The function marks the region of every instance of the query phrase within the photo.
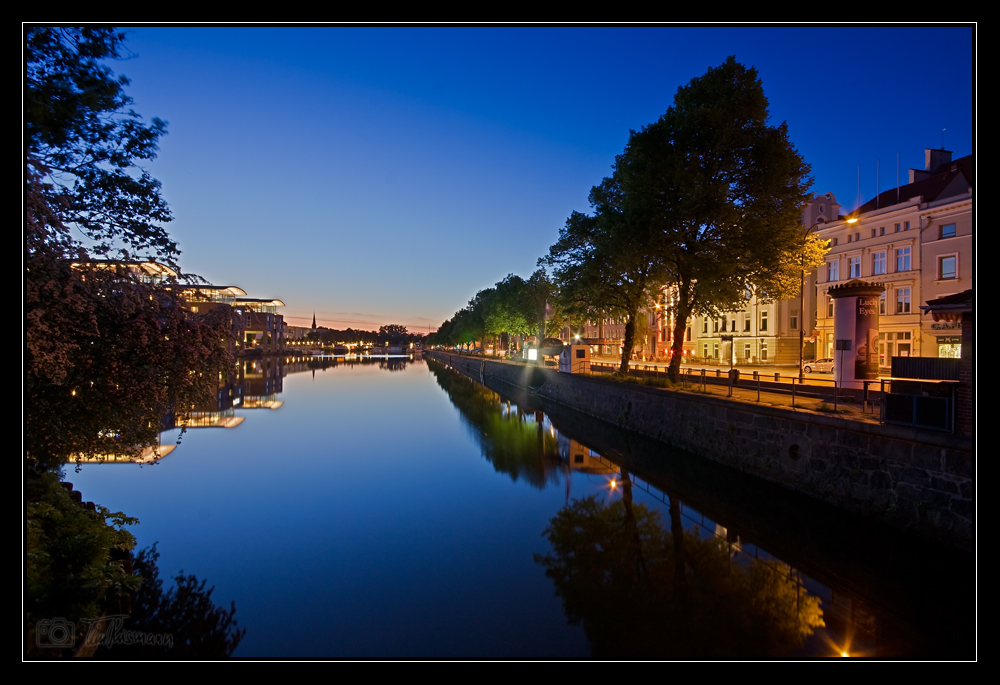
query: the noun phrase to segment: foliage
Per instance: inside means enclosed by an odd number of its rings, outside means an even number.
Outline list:
[[[228,610],[215,605],[211,598],[214,588],[206,588],[206,581],[200,581],[194,576],[181,573],[174,577],[175,586],[164,592],[157,564],[159,554],[154,546],[139,552],[135,558],[135,575],[143,581],[133,599],[131,614],[127,621],[127,630],[139,632],[151,636],[169,636],[169,640],[154,640],[121,644],[103,645],[96,655],[108,658],[130,658],[138,656],[204,657],[231,656],[246,633],[246,629],[239,629],[235,617],[235,603],[231,603]]]
[[[77,457],[136,454],[144,447],[157,445],[162,422],[171,414],[181,414],[212,397],[218,385],[219,374],[229,369],[229,358],[224,342],[231,329],[231,309],[222,307],[200,316],[184,309],[178,296],[170,290],[147,285],[112,269],[75,267],[65,260],[51,260],[32,255],[27,260],[28,275],[25,286],[25,455],[41,466],[54,468]]]
[[[800,224],[801,210],[810,185],[809,168],[787,137],[787,125],[770,126],[767,100],[756,71],[730,59],[678,90],[673,104],[658,121],[631,135],[625,154],[629,164],[619,164],[626,194],[637,194],[650,200],[652,223],[656,233],[655,253],[675,302],[676,327],[670,369],[675,377],[680,365],[684,327],[692,312],[715,314],[742,307],[749,289],[765,299],[783,299],[797,294],[800,269],[815,266],[822,246],[806,238]]]
[[[102,61],[121,56],[124,35],[106,27],[76,28],[30,27],[26,29],[25,147],[25,439],[27,456],[41,467],[56,468],[76,455],[128,454],[156,444],[161,420],[173,411],[182,412],[207,396],[229,365],[224,339],[231,333],[228,308],[217,308],[209,317],[190,314],[172,287],[142,282],[128,272],[131,261],[94,262],[83,245],[70,236],[75,228],[96,243],[89,248],[99,255],[112,254],[127,260],[143,252],[172,264],[179,253],[161,225],[171,218],[156,181],[136,166],[138,161],[152,159],[164,127],[157,119],[148,128],[128,106],[131,101],[123,91],[128,79],[115,77]]]
[[[650,216],[648,199],[641,195],[626,193],[622,181],[621,169],[631,163],[624,155],[616,159],[615,174],[590,190],[590,202],[594,212],[592,216],[573,211],[560,233],[560,237],[540,263],[554,268],[554,276],[559,294],[557,300],[563,310],[580,319],[598,320],[622,316],[625,320],[625,337],[620,371],[626,374],[637,337],[636,330],[641,310],[651,302],[650,293],[658,287],[662,270],[653,247],[656,238]]]
[[[713,538],[700,539],[680,526],[679,504],[671,497],[671,532],[666,531],[658,513],[631,503],[630,491],[621,499],[607,506],[593,496],[567,504],[551,521],[545,533],[553,549],[549,555],[535,555],[563,599],[568,619],[583,624],[595,656],[688,657],[785,655],[798,648],[816,627],[824,625],[818,597],[811,596],[792,578],[788,566],[732,559],[726,545]]]
[[[124,527],[139,522],[118,512],[113,513],[100,506],[92,511],[75,500],[56,474],[48,473],[30,474],[26,483],[25,582],[25,625],[26,647],[29,654],[57,654],[52,648],[39,649],[37,645],[54,644],[47,638],[43,623],[41,636],[35,632],[41,621],[65,620],[72,624],[78,636],[86,630],[84,620],[100,617],[108,600],[135,591],[140,580],[126,572],[123,561],[135,544],[135,539]]]
[[[104,60],[121,58],[124,50],[124,34],[109,27],[64,27],[28,26],[25,33],[24,137],[27,184],[38,184],[32,192],[39,193],[55,218],[49,225],[56,232],[52,239],[66,245],[77,245],[69,236],[74,227],[90,240],[93,254],[127,260],[146,258],[157,259],[176,267],[177,247],[162,226],[172,218],[157,181],[136,163],[155,158],[159,137],[165,133],[165,123],[155,117],[149,126],[129,106],[133,100],[124,93],[129,79],[114,75]]]

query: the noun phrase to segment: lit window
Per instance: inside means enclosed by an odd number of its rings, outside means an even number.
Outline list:
[[[878,253],[873,253],[872,258],[872,275],[884,275],[886,272],[886,252],[880,252]]]
[[[910,313],[911,309],[911,292],[910,288],[900,288],[896,290],[896,313],[899,314]]]
[[[956,268],[957,257],[953,256],[948,256],[946,257],[941,257],[939,261],[940,266],[939,271],[941,280],[954,279],[957,277]]]
[[[951,223],[940,226],[940,237],[945,238],[954,237],[956,234],[956,223]]]
[[[896,272],[909,271],[911,266],[911,261],[910,248],[901,248],[896,250]]]

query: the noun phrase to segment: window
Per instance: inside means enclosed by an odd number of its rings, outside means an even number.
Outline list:
[[[879,234],[880,236],[884,236],[885,234],[885,228],[884,226],[879,228]]]
[[[894,232],[900,232],[901,228],[900,224],[899,223],[895,223],[897,224],[894,224]]]
[[[839,260],[837,261],[832,261],[828,263],[828,273],[827,282],[834,282],[839,280]]]
[[[761,342],[761,360],[764,361],[768,360],[767,344],[766,342]]]
[[[719,359],[719,343],[714,343],[713,346],[713,358],[718,359]]]
[[[872,275],[884,275],[886,272],[886,252],[879,252],[877,253],[873,253],[872,258]]]
[[[833,298],[828,298],[828,317],[832,318],[834,315],[834,302]]]
[[[906,231],[910,230],[910,223],[909,221],[905,221],[904,223],[903,221],[903,230]]]
[[[879,315],[886,315],[886,296],[884,292],[880,295],[879,304]]]
[[[751,321],[749,316],[748,315],[744,315],[744,331],[746,332],[750,332],[751,330]]]
[[[713,320],[713,332],[718,333],[720,328],[718,319]]]
[[[911,309],[911,292],[910,288],[898,288],[896,291],[896,314],[910,313]]]
[[[860,232],[856,232],[854,235],[854,238],[855,242],[859,241],[860,239]]]
[[[706,316],[703,320],[703,334],[707,334],[708,332],[708,319]]]
[[[954,237],[956,234],[956,225],[954,222],[949,224],[945,224],[940,227],[940,237],[945,238]]]
[[[798,310],[792,310],[790,314],[790,328],[794,331],[799,330],[798,318],[798,314],[799,314]]]
[[[746,359],[750,359],[751,355],[751,347],[750,343],[745,343],[744,348],[744,358]]]
[[[849,264],[850,278],[861,278],[861,256],[851,257],[849,260]]]
[[[911,266],[911,261],[910,248],[901,248],[896,250],[896,272],[909,271]]]
[[[838,237],[837,239],[836,237],[832,239],[832,246],[837,246],[838,244]]]
[[[769,329],[767,327],[768,325],[768,314],[766,310],[761,312],[760,317],[760,331],[765,332]]]
[[[940,280],[953,279],[957,278],[956,268],[957,258],[953,255],[951,256],[941,257],[939,260],[939,276]]]
[[[851,243],[853,240],[853,236],[854,235],[850,234],[848,236],[848,243]]]
[[[877,229],[871,229],[871,237],[873,238],[877,236]],[[884,232],[884,227],[883,230]]]

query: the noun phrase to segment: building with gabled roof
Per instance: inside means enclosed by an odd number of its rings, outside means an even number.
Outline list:
[[[962,342],[961,321],[935,321],[929,313],[921,313],[921,303],[973,288],[973,218],[974,154],[952,161],[950,150],[925,150],[925,170],[910,169],[909,184],[883,192],[845,215],[831,193],[818,194],[808,203],[803,217],[821,238],[829,240],[830,250],[816,278],[812,293],[817,313],[813,332],[817,338],[816,356],[833,357],[833,301],[827,294],[830,288],[854,278],[886,284],[879,305],[879,358],[882,369],[889,369],[892,356],[960,357]]]

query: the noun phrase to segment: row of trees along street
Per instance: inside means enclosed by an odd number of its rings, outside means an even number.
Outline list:
[[[123,527],[135,521],[97,506],[89,510],[72,498],[60,479],[65,465],[81,457],[133,455],[158,444],[161,422],[167,414],[181,415],[214,394],[221,376],[233,366],[225,347],[231,324],[227,307],[202,316],[184,309],[175,282],[150,283],[133,275],[137,262],[156,260],[178,272],[179,250],[163,226],[172,219],[159,184],[140,164],[154,158],[167,124],[155,118],[148,124],[130,108],[126,77],[115,75],[105,62],[125,56],[124,34],[107,27],[61,28],[26,26],[25,30],[24,140],[25,162],[24,334],[25,556],[25,643],[27,653],[58,654],[37,629],[57,617],[75,624],[77,635],[112,602],[134,596],[136,605],[156,614],[134,619],[177,631],[177,643],[169,653],[191,653],[192,646],[203,645],[213,654],[230,654],[242,636],[232,619],[233,611],[214,607],[205,588],[190,577],[177,579],[177,589],[162,593],[155,572],[155,551],[144,554],[133,572],[130,559],[136,539]],[[203,629],[200,638],[170,620],[171,615]]]
[[[660,313],[673,323],[669,376],[678,379],[688,318],[695,314],[712,316],[743,307],[749,292],[764,301],[790,298],[799,294],[800,274],[820,265],[827,245],[801,227],[801,209],[811,185],[810,168],[789,140],[786,124],[771,125],[766,96],[756,71],[731,58],[677,90],[672,106],[655,122],[631,133],[624,151],[616,157],[611,175],[590,190],[591,214],[573,212],[560,232],[559,239],[538,263],[552,270],[554,328],[566,322],[620,318],[626,323],[620,372],[627,372],[637,336],[639,314],[652,307],[667,293]],[[454,344],[482,338],[498,329],[489,328],[480,295],[441,328],[442,341]]]
[[[427,338],[427,343],[433,345],[470,346],[477,341],[484,346],[487,339],[493,340],[497,350],[501,347],[509,349],[515,346],[515,340],[523,341],[527,336],[536,335],[542,340],[548,332],[558,331],[562,326],[562,317],[547,316],[547,306],[554,294],[554,288],[546,272],[540,268],[527,280],[511,274],[491,288],[479,291],[466,307],[458,312]]]

